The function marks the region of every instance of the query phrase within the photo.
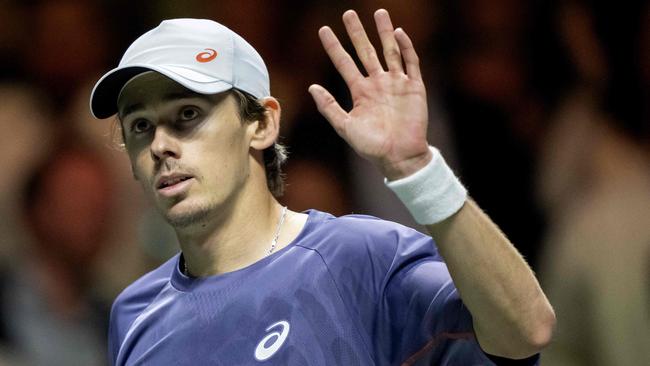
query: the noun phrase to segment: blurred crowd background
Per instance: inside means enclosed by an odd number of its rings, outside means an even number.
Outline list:
[[[202,0],[164,1],[0,0],[0,241],[0,365],[106,365],[106,331],[111,301],[125,286],[178,251],[175,236],[143,198],[115,133],[115,121],[93,121],[87,106],[94,81],[117,64],[124,50],[136,37],[170,17],[198,17],[219,20],[243,36],[260,52],[270,69],[272,94],[283,103],[282,140],[289,146],[290,158],[285,170],[288,187],[282,201],[295,210],[314,208],[336,214],[365,213],[416,226],[402,206],[384,187],[382,177],[347,147],[316,109],[306,89],[312,82],[324,85],[349,107],[349,93],[319,44],[317,29],[327,23],[347,42],[340,16],[347,8],[356,8],[378,46],[371,12],[383,6],[388,9],[396,26],[402,26],[414,41],[426,82],[430,112],[429,141],[440,149],[478,203],[508,235],[533,267],[557,312],[558,326],[553,344],[543,356],[543,365],[650,365],[650,8],[647,1],[400,0],[380,1]]]

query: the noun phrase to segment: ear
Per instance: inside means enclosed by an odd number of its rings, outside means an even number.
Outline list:
[[[273,145],[278,138],[280,126],[281,108],[279,103],[274,97],[266,97],[260,100],[260,103],[265,107],[266,111],[264,115],[264,119],[256,122],[250,144],[251,147],[257,150],[261,151]]]

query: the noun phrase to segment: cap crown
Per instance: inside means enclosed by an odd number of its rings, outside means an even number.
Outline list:
[[[268,71],[261,57],[253,47],[240,36],[225,26],[211,20],[186,18],[166,20],[134,41],[125,52],[117,68],[112,70],[103,76],[96,85],[91,96],[91,109],[94,115],[100,118],[108,117],[116,112],[117,98],[121,89],[129,79],[143,72],[151,70],[161,73],[178,82],[189,89],[202,94],[212,94],[222,92],[231,88],[237,88],[259,98],[270,96],[270,91]]]

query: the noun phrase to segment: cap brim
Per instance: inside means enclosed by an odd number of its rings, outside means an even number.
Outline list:
[[[216,94],[231,89],[232,85],[224,81],[208,77],[191,70],[172,66],[173,71],[163,66],[139,65],[133,65],[126,67],[119,67],[108,72],[99,80],[91,92],[90,103],[90,107],[92,115],[99,119],[105,119],[117,113],[117,100],[122,89],[127,82],[139,74],[149,71],[154,71],[162,74],[177,82],[187,88],[198,93],[205,94]]]

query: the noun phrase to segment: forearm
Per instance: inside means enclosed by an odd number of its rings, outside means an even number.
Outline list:
[[[427,226],[428,231],[436,241],[461,297],[473,316],[475,330],[479,344],[488,353],[503,357],[514,358],[525,358],[540,351],[550,340],[555,321],[555,316],[553,310],[541,289],[532,271],[519,253],[487,215],[483,213],[473,200],[468,199],[462,208],[454,215],[440,223]]]

